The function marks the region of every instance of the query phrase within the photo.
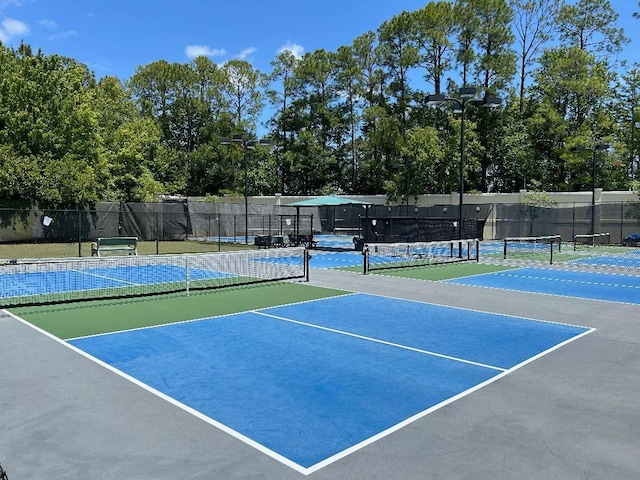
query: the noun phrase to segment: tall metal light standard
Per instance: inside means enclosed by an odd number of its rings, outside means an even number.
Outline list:
[[[246,141],[242,135],[235,135],[232,137],[222,137],[219,142],[224,145],[229,145],[235,143],[241,145],[243,149],[244,184],[244,190],[245,232],[245,244],[248,244],[248,188],[248,174],[247,151],[255,149],[256,145],[270,145],[269,140],[260,140],[259,142],[253,141]]]
[[[425,99],[427,105],[433,106],[442,104],[446,102],[452,102],[460,108],[461,120],[460,153],[459,178],[459,208],[458,231],[458,239],[462,241],[464,228],[463,205],[464,183],[465,138],[465,116],[467,105],[478,105],[487,108],[495,108],[501,105],[502,101],[501,97],[486,97],[483,99],[474,99],[477,92],[475,87],[461,87],[458,93],[459,98],[453,98],[447,97],[443,94],[427,95]]]
[[[592,148],[581,146],[576,146],[569,149],[573,152],[580,153],[587,151],[592,153],[592,165],[591,178],[592,182],[591,217],[590,221],[591,225],[592,244],[595,244],[595,200],[596,178],[596,152],[606,150],[610,148],[610,144],[598,143]]]

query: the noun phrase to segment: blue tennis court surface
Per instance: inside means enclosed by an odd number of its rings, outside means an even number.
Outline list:
[[[636,269],[640,268],[640,251],[635,250],[626,252],[622,255],[606,255],[606,254],[594,256],[590,256],[568,262],[566,263],[573,263],[583,265],[589,265],[609,267],[617,267],[632,268]]]
[[[317,243],[318,247],[323,248],[331,248],[350,249],[354,249],[354,243],[353,241],[354,235],[342,235],[322,234],[318,234],[313,236]]]
[[[351,267],[362,266],[363,262],[363,256],[361,252],[333,252],[321,253],[317,251],[311,251],[310,268],[317,268],[326,269],[330,268]]]
[[[363,262],[363,256],[361,252],[324,252],[316,250],[310,250],[310,261],[309,265],[311,268],[326,269],[348,267],[362,266]],[[279,257],[275,256],[270,258],[256,259],[256,261],[271,263],[290,264],[299,264],[303,261],[299,258],[293,257]]]
[[[148,285],[160,283],[184,282],[186,271],[184,267],[165,264],[156,265],[94,268],[82,270],[64,270],[45,272],[21,273],[7,273],[0,275],[0,297],[6,298],[29,295],[39,295],[62,292],[81,291],[139,285]],[[189,279],[194,280],[201,280],[234,277],[234,275],[222,272],[193,268],[189,272]]]
[[[469,392],[543,353],[587,333],[591,329],[362,294],[354,294],[177,324],[70,340],[69,343],[208,418],[212,422],[302,473],[311,473],[350,452],[451,401],[452,397]]]
[[[539,268],[521,268],[449,280],[444,282],[449,283],[514,290],[518,291],[566,296],[581,298],[629,303],[640,304],[640,276],[620,274],[587,272]]]

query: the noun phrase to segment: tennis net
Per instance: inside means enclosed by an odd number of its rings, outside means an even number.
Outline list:
[[[560,253],[562,240],[560,235],[552,235],[550,236],[509,237],[505,238],[503,244],[503,259],[510,259],[532,261],[543,261],[552,264],[554,253]]]
[[[364,265],[363,270],[365,275],[371,271],[389,269],[417,267],[465,261],[479,261],[479,239],[466,239],[464,240],[456,240],[429,242],[389,243],[372,243],[366,244],[363,250]]]
[[[611,237],[610,233],[595,233],[593,234],[584,234],[574,235],[573,242],[573,247],[574,251],[580,249],[580,247],[592,247],[598,245],[609,245]]]
[[[32,305],[88,300],[151,295],[235,286],[263,282],[302,278],[308,279],[308,254],[304,247],[286,248],[219,253],[152,256],[127,256],[96,258],[0,261],[0,307]]]

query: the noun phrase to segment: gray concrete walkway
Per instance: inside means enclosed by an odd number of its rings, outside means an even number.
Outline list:
[[[640,306],[513,292],[315,269],[311,274],[312,284],[493,312],[589,326],[598,330],[515,371],[503,378],[306,477],[154,395],[7,314],[0,315],[0,461],[11,480],[44,479],[124,479],[172,480],[203,479],[230,480],[248,479],[387,480],[500,480],[599,479],[638,480],[640,471]]]

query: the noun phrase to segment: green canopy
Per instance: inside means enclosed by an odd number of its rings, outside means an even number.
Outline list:
[[[283,206],[302,207],[331,206],[354,205],[371,205],[371,203],[354,199],[328,195],[330,196],[321,196],[294,202]]]

